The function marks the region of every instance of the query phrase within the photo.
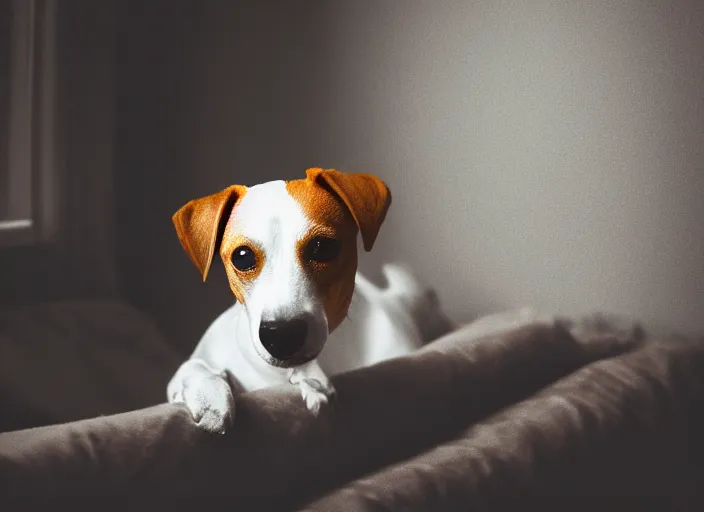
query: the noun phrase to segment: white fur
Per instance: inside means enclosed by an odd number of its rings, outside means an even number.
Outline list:
[[[316,346],[324,344],[328,333],[328,327],[322,304],[312,291],[313,284],[301,267],[296,252],[296,244],[311,228],[311,224],[298,203],[289,195],[284,181],[274,181],[250,187],[233,214],[232,223],[241,233],[264,249],[266,253],[266,261],[254,285],[246,293],[245,307],[250,323],[250,332],[255,348],[263,359],[270,358],[258,338],[259,322],[263,320],[290,318],[303,314],[311,315],[314,321],[314,328],[309,330],[308,345]]]
[[[411,300],[416,300],[420,293],[418,284],[418,290],[408,286],[407,282],[395,278],[395,271],[402,272],[401,267],[397,265],[385,265],[382,269],[388,281],[388,287],[384,289],[379,288],[358,272],[355,279],[355,290],[348,314],[348,318],[329,336],[325,349],[318,357],[319,364],[330,374],[340,373],[353,368],[366,366],[388,359],[404,355],[420,347],[424,342],[418,323],[424,316],[414,316],[411,309],[403,302],[402,297],[407,297]],[[428,311],[423,313],[432,316],[432,312]]]
[[[383,270],[390,286],[382,290],[358,273],[355,280],[355,290],[347,320],[330,335],[322,302],[314,295],[312,282],[300,266],[295,246],[311,227],[300,205],[288,194],[284,181],[275,181],[251,187],[233,213],[231,221],[239,233],[262,247],[266,254],[266,263],[254,282],[247,288],[245,305],[237,303],[219,315],[207,329],[190,358],[180,367],[167,386],[168,401],[174,403],[184,403],[200,426],[209,431],[223,433],[234,419],[235,395],[243,392],[288,383],[297,385],[308,409],[316,415],[336,392],[327,376],[406,354],[423,345],[423,324],[418,322],[418,305],[425,304],[423,290],[408,270],[396,265],[386,265]],[[294,317],[303,313],[310,315],[315,328],[309,329],[307,345],[325,347],[318,358],[291,368],[276,367],[259,339],[259,321]],[[423,317],[446,319],[434,302],[429,310],[421,312]]]

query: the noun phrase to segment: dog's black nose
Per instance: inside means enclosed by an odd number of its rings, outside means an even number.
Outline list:
[[[269,354],[275,358],[281,360],[286,360],[292,357],[302,348],[305,343],[308,330],[308,324],[306,320],[302,319],[295,319],[284,321],[263,321],[260,323],[259,334],[260,341]]]

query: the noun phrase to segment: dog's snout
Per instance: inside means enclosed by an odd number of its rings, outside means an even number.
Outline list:
[[[282,321],[261,321],[259,329],[259,337],[263,347],[275,358],[281,360],[286,360],[294,356],[304,346],[308,332],[308,322],[304,319],[299,318],[295,319]]]

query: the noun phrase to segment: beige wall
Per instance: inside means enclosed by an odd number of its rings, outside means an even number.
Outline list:
[[[380,261],[404,259],[436,286],[450,314],[457,320],[526,303],[569,314],[600,309],[634,315],[657,325],[669,325],[686,330],[704,330],[704,100],[704,9],[698,1],[415,1],[308,2],[274,10],[263,3],[210,2],[197,4],[178,0],[167,11],[126,2],[120,58],[122,73],[118,103],[118,170],[125,201],[116,214],[122,218],[122,270],[129,296],[156,315],[179,343],[195,337],[230,299],[220,270],[203,286],[179,247],[168,218],[184,201],[235,182],[249,183],[301,175],[305,166],[318,165],[380,174],[393,189],[394,203],[376,249],[364,258],[361,267],[375,274]]]
[[[343,167],[378,171],[392,186],[396,198],[376,256],[386,259],[405,258],[437,284],[450,313],[456,318],[527,303],[571,314],[598,308],[631,314],[658,324],[704,331],[704,1],[510,1],[378,2],[335,2],[327,20],[331,89],[328,96],[330,161]]]

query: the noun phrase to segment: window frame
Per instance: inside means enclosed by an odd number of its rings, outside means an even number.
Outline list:
[[[9,98],[7,126],[7,179],[8,191],[5,215],[0,220],[0,248],[12,246],[30,246],[51,242],[55,236],[58,219],[57,196],[57,183],[58,163],[56,149],[56,89],[57,5],[56,0],[12,0],[13,11],[10,49]]]

